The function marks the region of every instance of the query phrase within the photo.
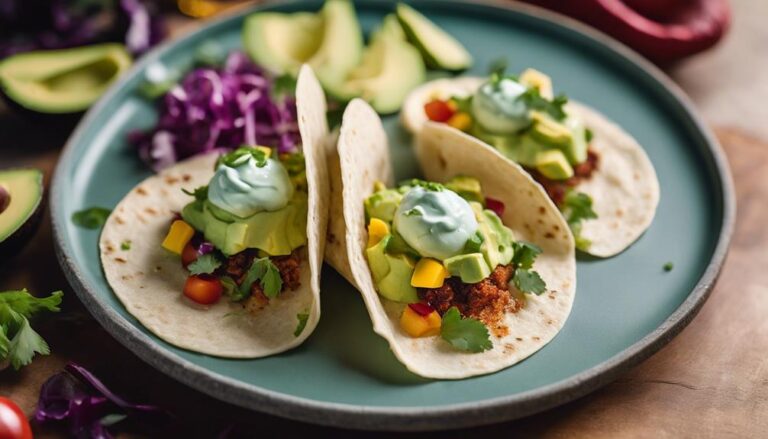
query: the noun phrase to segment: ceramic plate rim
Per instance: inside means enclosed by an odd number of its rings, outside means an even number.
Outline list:
[[[717,140],[681,89],[655,66],[627,47],[602,33],[562,15],[529,5],[515,3],[501,4],[484,1],[467,1],[455,0],[450,3],[466,3],[529,16],[586,36],[642,70],[675,100],[709,148],[720,183],[723,207],[723,217],[716,246],[709,263],[693,289],[675,311],[652,332],[606,361],[566,379],[525,392],[473,402],[431,407],[395,407],[367,406],[326,402],[288,395],[249,384],[211,372],[166,350],[133,326],[90,290],[95,289],[80,272],[73,257],[73,250],[66,236],[63,198],[60,192],[65,174],[64,169],[72,160],[74,148],[93,119],[117,91],[130,74],[116,84],[87,112],[65,145],[51,183],[51,213],[56,254],[63,271],[78,297],[101,325],[122,344],[152,366],[182,383],[219,399],[248,408],[296,420],[339,427],[384,430],[430,430],[474,426],[518,418],[562,404],[584,395],[614,380],[620,374],[656,352],[678,334],[696,315],[712,291],[726,257],[735,222],[735,197],[732,179],[725,154]],[[269,2],[211,20],[193,31],[167,41],[154,50],[155,54],[167,51],[180,42],[220,23],[274,4]],[[156,56],[146,56],[133,66],[132,71],[142,68]],[[294,0],[280,5],[302,4],[303,0]],[[423,3],[439,3],[434,0]]]

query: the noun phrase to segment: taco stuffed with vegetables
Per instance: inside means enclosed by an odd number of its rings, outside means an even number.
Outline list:
[[[387,340],[395,356],[413,373],[429,378],[456,379],[498,371],[527,358],[554,338],[567,320],[575,295],[576,281],[574,241],[562,216],[542,188],[519,166],[502,158],[498,152],[475,138],[437,123],[426,123],[416,140],[416,156],[427,180],[414,179],[393,185],[386,134],[376,113],[361,100],[351,101],[344,114],[335,156],[330,161],[332,211],[339,208],[343,214],[331,214],[327,252],[329,262],[360,290],[377,333]]]
[[[323,92],[311,69],[305,66],[298,75],[296,101],[301,144],[301,152],[282,154],[268,147],[247,144],[228,153],[198,156],[179,163],[140,183],[117,206],[105,224],[99,243],[103,269],[109,284],[128,312],[158,337],[178,347],[215,356],[235,358],[256,358],[278,353],[299,345],[313,332],[320,315],[319,288],[327,220],[328,188],[324,143],[327,139],[326,105]]]
[[[521,165],[542,186],[564,215],[575,237],[578,249],[598,257],[609,257],[619,253],[636,241],[650,225],[654,217],[660,194],[659,184],[653,165],[643,149],[633,137],[598,112],[580,103],[571,102],[563,95],[554,96],[551,79],[547,75],[529,68],[519,76],[496,73],[488,79],[465,77],[432,81],[411,92],[401,113],[401,122],[410,131],[417,134],[429,119],[467,133],[495,147],[504,157]]]

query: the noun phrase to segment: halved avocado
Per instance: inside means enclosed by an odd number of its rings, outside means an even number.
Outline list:
[[[126,70],[130,67],[132,60],[123,45],[110,43],[68,49],[27,52],[9,57],[0,62],[0,88],[7,97],[24,108],[43,113],[71,113],[85,110]]]
[[[16,253],[24,245],[34,232],[39,224],[42,215],[43,197],[44,190],[43,185],[43,173],[36,169],[11,169],[0,171],[0,260]]]
[[[288,73],[296,75],[302,64],[306,63],[311,66],[324,86],[340,83],[359,62],[362,55],[363,44],[362,33],[353,4],[350,0],[327,0],[318,14],[302,13],[287,14],[275,13],[257,13],[247,17],[243,31],[243,41],[246,51],[255,62],[279,74]]]
[[[425,16],[406,4],[398,3],[396,10],[397,16],[409,41],[415,45],[421,52],[427,65],[431,68],[458,71],[471,67],[473,60],[469,52],[453,37],[439,27]]]

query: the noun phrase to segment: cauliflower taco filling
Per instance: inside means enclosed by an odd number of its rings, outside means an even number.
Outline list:
[[[505,315],[519,311],[526,305],[526,294],[542,294],[546,289],[545,283],[532,266],[541,249],[533,244],[516,240],[512,231],[501,220],[505,206],[501,201],[485,197],[479,181],[472,177],[458,176],[444,184],[415,180],[404,182],[395,188],[388,188],[377,182],[374,192],[365,201],[368,240],[365,253],[376,290],[383,299],[407,304],[400,318],[400,328],[411,337],[440,336],[457,349],[472,352],[479,352],[493,348],[491,335],[500,338],[508,335],[510,330],[505,323]]]
[[[173,221],[162,244],[164,248],[179,255],[183,266],[190,273],[182,293],[196,304],[209,305],[218,302],[223,296],[242,305],[245,311],[255,314],[288,291],[294,291],[300,287],[301,266],[306,258],[307,229],[307,187],[304,158],[301,153],[287,153],[274,157],[271,148],[243,146],[220,157],[215,164],[215,172],[208,185],[200,187],[187,194],[195,198],[183,208],[178,218]]]
[[[523,166],[537,182],[541,184],[564,215],[576,238],[577,248],[588,251],[591,242],[580,235],[582,221],[598,218],[592,207],[592,198],[578,189],[579,184],[591,178],[593,173],[600,165],[600,156],[590,146],[593,134],[577,116],[568,112],[566,106],[568,99],[563,95],[554,96],[551,79],[547,75],[529,68],[519,76],[505,74],[501,72],[495,73],[470,96],[455,96],[448,99],[432,99],[424,105],[424,112],[429,120],[447,124],[478,138],[495,147],[505,156]]]

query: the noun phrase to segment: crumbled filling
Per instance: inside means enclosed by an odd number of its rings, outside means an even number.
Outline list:
[[[284,256],[274,256],[270,257],[271,262],[276,266],[280,274],[282,282],[282,287],[281,292],[288,290],[292,291],[298,289],[301,285],[300,279],[301,275],[301,260],[298,253],[300,249],[296,249],[290,255]],[[227,275],[233,279],[239,286],[244,280],[247,272],[258,255],[256,249],[248,249],[227,258],[221,268],[223,275]],[[260,282],[254,282],[251,287],[251,294],[243,303],[244,308],[250,313],[254,313],[263,308],[269,303],[269,299],[265,296]]]
[[[420,287],[417,291],[420,299],[426,302],[441,315],[455,306],[463,316],[475,318],[485,323],[491,332],[498,337],[502,337],[508,334],[509,330],[503,322],[506,312],[515,312],[522,308],[523,304],[510,293],[509,282],[514,274],[514,265],[497,266],[490,276],[478,283],[472,284],[463,283],[460,278],[456,277],[447,278],[441,287],[428,289]]]
[[[549,196],[555,203],[559,207],[561,207],[568,190],[576,186],[585,180],[589,180],[599,164],[599,155],[589,148],[587,158],[584,162],[574,166],[574,175],[570,178],[566,180],[552,180],[544,176],[534,169],[530,168],[527,169],[533,178],[543,186]]]

